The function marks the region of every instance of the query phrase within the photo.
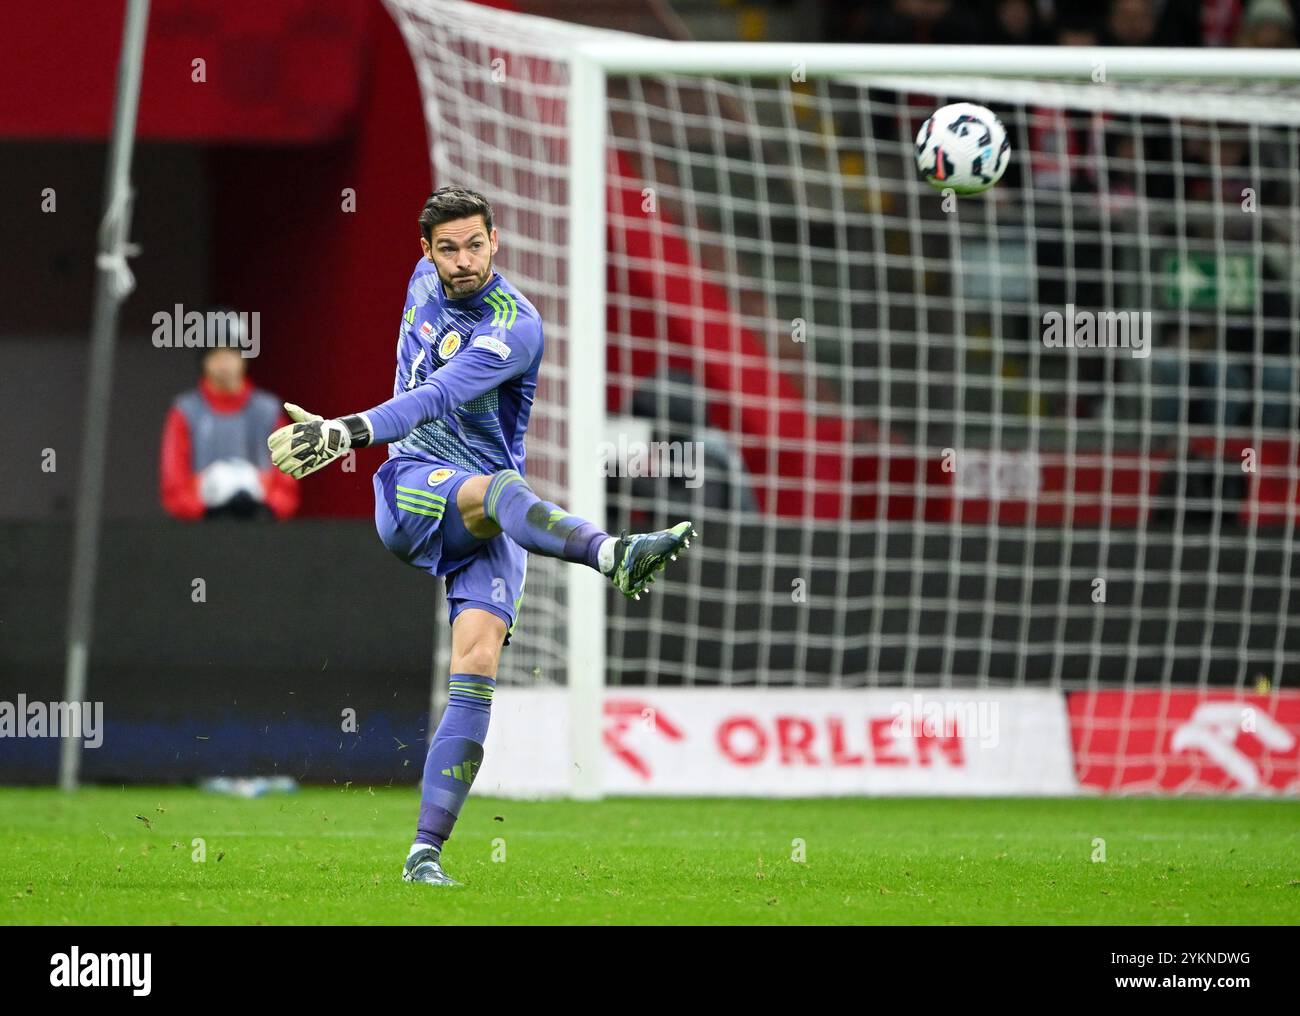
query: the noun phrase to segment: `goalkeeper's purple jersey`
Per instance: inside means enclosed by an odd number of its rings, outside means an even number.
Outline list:
[[[376,440],[391,439],[390,456],[407,455],[459,466],[468,471],[485,475],[509,468],[524,474],[524,442],[544,347],[541,317],[529,301],[497,271],[479,292],[461,299],[448,299],[434,264],[422,257],[411,276],[398,341],[394,397],[402,396],[367,414],[376,430]],[[441,415],[424,423],[431,410]]]

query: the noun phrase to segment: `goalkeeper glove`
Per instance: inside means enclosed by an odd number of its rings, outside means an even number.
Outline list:
[[[283,472],[295,479],[300,479],[324,467],[351,449],[364,447],[370,443],[372,432],[370,426],[363,416],[353,415],[339,419],[327,420],[286,402],[283,407],[294,422],[273,432],[267,441],[273,464]]]

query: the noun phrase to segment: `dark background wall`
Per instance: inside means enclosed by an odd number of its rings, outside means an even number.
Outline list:
[[[426,738],[434,642],[447,631],[445,614],[434,616],[434,580],[388,555],[368,523],[315,521],[295,524],[179,523],[111,523],[105,527],[87,698],[104,703],[104,745],[84,753],[84,775],[89,780],[189,781],[207,776],[284,774],[315,782],[418,780]],[[64,628],[70,559],[69,527],[46,523],[4,523],[0,525],[0,701],[55,701],[63,697]],[[0,737],[0,782],[53,781],[57,772],[58,740]],[[355,709],[357,732],[343,732],[343,709]],[[194,579],[203,579],[205,601],[194,602]]]

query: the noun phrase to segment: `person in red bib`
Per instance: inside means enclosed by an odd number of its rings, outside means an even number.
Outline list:
[[[267,435],[289,422],[276,396],[254,387],[246,375],[245,361],[237,348],[221,347],[205,349],[199,386],[177,396],[166,418],[161,445],[160,490],[163,508],[174,517],[187,520],[218,517],[251,518],[263,517],[288,518],[298,510],[300,495],[297,481],[272,466],[266,444]]]

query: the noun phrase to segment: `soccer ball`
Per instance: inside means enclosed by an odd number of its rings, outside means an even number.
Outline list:
[[[923,123],[917,136],[915,156],[918,169],[931,185],[939,189],[950,189],[960,194],[974,194],[987,190],[1001,178],[1009,162],[1010,144],[1004,126],[989,109],[972,103],[956,103],[941,108]]]

